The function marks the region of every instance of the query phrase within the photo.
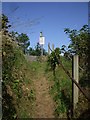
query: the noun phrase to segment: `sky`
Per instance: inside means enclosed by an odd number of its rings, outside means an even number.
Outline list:
[[[39,40],[40,32],[42,32],[45,39],[44,49],[48,50],[48,42],[52,46],[53,43],[56,49],[56,47],[61,47],[62,45],[66,45],[66,46],[70,44],[70,38],[69,40],[68,35],[65,34],[64,29],[65,28],[75,29],[79,30],[83,25],[88,24],[88,2],[3,2],[2,5],[2,13],[9,17],[8,18],[12,27],[10,28],[11,32],[13,30],[18,32],[19,33],[24,33],[28,35],[30,40],[30,47],[33,47],[33,49]]]

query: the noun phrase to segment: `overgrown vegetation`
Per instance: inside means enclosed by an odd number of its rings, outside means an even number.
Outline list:
[[[70,59],[72,55],[77,54],[79,55],[79,64],[81,67],[83,71],[79,71],[81,72],[80,75],[81,75],[80,78],[80,82],[81,86],[85,87],[87,86],[88,88],[90,81],[89,83],[88,76],[90,76],[90,72],[89,72],[90,70],[88,70],[89,66],[88,68],[88,61],[89,57],[88,59],[89,53],[89,49],[88,44],[89,46],[89,36],[90,38],[89,30],[89,26],[87,25],[85,25],[79,30],[74,29],[72,30],[68,28],[65,28],[64,32],[67,34],[70,39],[71,42],[70,43],[68,47],[67,48],[64,44],[61,49],[61,51],[65,54],[63,55],[67,57],[66,58]],[[86,83],[85,81],[86,79]]]
[[[30,117],[32,116],[32,103],[35,98],[34,92],[32,86],[32,82],[31,77],[33,73],[31,69],[30,68],[29,63],[26,61],[22,51],[16,42],[12,41],[12,39],[7,35],[3,35],[5,34],[1,33],[2,35],[2,54],[3,66],[2,70],[3,74],[2,78],[3,78],[2,88],[3,94],[2,92],[3,102],[3,119],[9,119],[7,120],[25,117]],[[28,113],[27,110],[27,105],[26,103],[30,104],[29,107],[30,110],[31,108],[31,112]],[[28,86],[27,84],[28,81]],[[22,113],[25,112],[24,114]],[[25,113],[25,116],[24,115]]]
[[[67,117],[67,116],[66,112],[67,114],[71,108],[71,90],[72,90],[71,86],[71,82],[67,75],[66,75],[61,67],[58,67],[59,63],[58,64],[58,59],[60,59],[63,63],[66,69],[68,69],[70,72],[71,74],[71,65],[70,61],[66,61],[66,59],[62,56],[60,56],[60,49],[56,48],[55,51],[54,50],[48,58],[48,64],[47,64],[49,72],[48,70],[47,78],[50,80],[51,83],[53,80],[53,84],[51,85],[50,92],[53,97],[54,100],[56,104],[55,112],[55,116],[58,117],[62,117],[60,118]],[[49,71],[52,70],[54,74],[51,74],[53,73]]]

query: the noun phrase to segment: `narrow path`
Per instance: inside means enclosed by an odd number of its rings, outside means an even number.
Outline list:
[[[35,116],[33,117],[38,118],[54,118],[54,103],[49,93],[49,86],[48,82],[45,77],[44,75],[40,75],[40,77],[39,77],[34,81],[34,85],[36,93],[36,99],[35,112]]]

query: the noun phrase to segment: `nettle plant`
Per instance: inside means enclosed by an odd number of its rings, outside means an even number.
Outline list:
[[[48,57],[48,60],[47,60],[49,67],[50,65],[50,70],[54,71],[53,72],[54,77],[55,75],[55,70],[57,65],[59,65],[58,59],[60,59],[60,55],[61,53],[60,48],[57,48],[53,51],[52,52]]]

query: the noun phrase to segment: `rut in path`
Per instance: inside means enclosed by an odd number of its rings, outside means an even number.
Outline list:
[[[35,109],[35,113],[34,117],[37,118],[54,118],[54,103],[49,93],[49,86],[48,82],[45,77],[46,76],[42,76],[42,74],[39,78],[34,81],[34,85],[36,93],[36,102]]]

